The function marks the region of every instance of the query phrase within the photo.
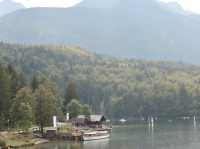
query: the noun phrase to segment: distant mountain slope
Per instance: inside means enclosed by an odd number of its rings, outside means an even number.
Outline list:
[[[97,53],[108,54],[114,56],[159,60],[168,60],[181,61],[200,64],[199,55],[200,43],[199,45],[200,31],[199,25],[200,23],[200,17],[196,15],[184,15],[170,11],[162,6],[157,1],[151,0],[122,0],[115,2],[115,7],[108,8],[105,0],[97,0],[102,6],[97,8],[91,0],[87,0],[75,7],[63,9],[55,8],[36,8],[21,10],[10,14],[0,19],[0,40],[24,43],[36,43],[77,45],[91,50]]]
[[[2,16],[9,13],[13,12],[19,9],[25,8],[22,4],[14,2],[11,0],[2,0],[4,1],[0,1],[0,16]]]

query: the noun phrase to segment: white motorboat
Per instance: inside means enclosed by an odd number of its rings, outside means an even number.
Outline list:
[[[123,119],[118,120],[122,123],[124,123],[128,120],[126,120],[122,118]]]
[[[82,135],[82,141],[88,141],[97,140],[110,138],[110,134],[109,131],[91,131],[89,132],[83,132]]]

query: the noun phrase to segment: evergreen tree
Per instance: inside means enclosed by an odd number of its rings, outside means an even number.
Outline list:
[[[17,93],[13,103],[11,107],[11,124],[15,127],[24,128],[28,128],[34,121],[35,103],[35,99],[34,95],[31,90],[30,88],[26,87],[21,89],[17,92]]]
[[[82,104],[81,113],[82,114],[87,116],[91,115],[91,111],[89,105],[85,104],[83,106]]]
[[[192,104],[191,100],[192,101],[191,97],[190,97],[188,92],[184,84],[181,84],[179,90],[179,94],[180,106],[179,110],[180,108],[180,115],[183,116],[188,115],[189,113],[189,109]]]
[[[32,80],[31,83],[31,87],[34,92],[38,87],[39,85],[39,82],[36,76],[34,75]]]
[[[64,112],[66,112],[66,108],[67,106],[72,100],[73,99],[79,100],[79,98],[76,91],[76,85],[74,81],[70,81],[68,84],[67,90],[66,91],[63,106],[64,104]]]
[[[18,128],[25,129],[23,130],[28,130],[28,128],[30,128],[34,121],[33,122],[33,117],[34,115],[32,107],[31,108],[30,104],[22,102],[18,104],[16,105],[18,105],[17,110],[15,106],[13,107],[16,109],[13,109],[13,116],[12,114],[13,118],[12,120],[15,119],[15,123],[14,123],[15,125],[14,126]]]
[[[4,122],[7,122],[9,118],[9,111],[8,113],[11,103],[12,105],[11,94],[11,82],[9,76],[9,75],[5,70],[5,68],[0,65],[0,122],[1,120],[0,125],[4,125]]]
[[[72,99],[68,105],[67,106],[67,110],[69,111],[70,117],[70,118],[74,118],[78,116],[80,113],[81,115],[82,110],[81,112],[82,108],[82,106],[79,101],[75,100],[77,99]]]
[[[24,75],[21,73],[17,73],[17,72],[13,67],[11,64],[9,64],[7,70],[8,68],[8,74],[9,72],[11,83],[12,95],[13,99],[18,90],[25,86],[26,86],[26,81]]]
[[[57,105],[57,98],[56,94],[54,94],[53,90],[54,90],[48,83],[40,85],[36,91],[36,121],[40,127],[42,135],[44,131],[43,130],[45,126],[49,126],[52,125],[52,117],[55,115],[57,115],[59,108]]]

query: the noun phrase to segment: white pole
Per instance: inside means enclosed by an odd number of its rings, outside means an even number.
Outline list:
[[[151,126],[151,117],[148,117],[148,125],[150,129]]]
[[[151,126],[154,127],[154,119],[155,118],[151,117]]]
[[[193,119],[194,128],[196,128],[196,116],[194,116]]]
[[[69,121],[69,113],[66,113],[66,120]]]
[[[53,116],[53,127],[56,128],[57,128],[57,117],[55,116]]]

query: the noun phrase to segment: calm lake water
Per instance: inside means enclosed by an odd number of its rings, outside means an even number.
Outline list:
[[[155,124],[154,128],[151,128],[146,125],[136,125],[122,126],[114,127],[113,130],[112,135],[110,140],[104,140],[87,142],[83,143],[67,142],[55,142],[41,145],[33,147],[26,149],[200,149],[200,128],[197,122],[197,128],[192,123],[188,122],[188,123],[183,122],[183,123],[176,124],[178,123]]]

